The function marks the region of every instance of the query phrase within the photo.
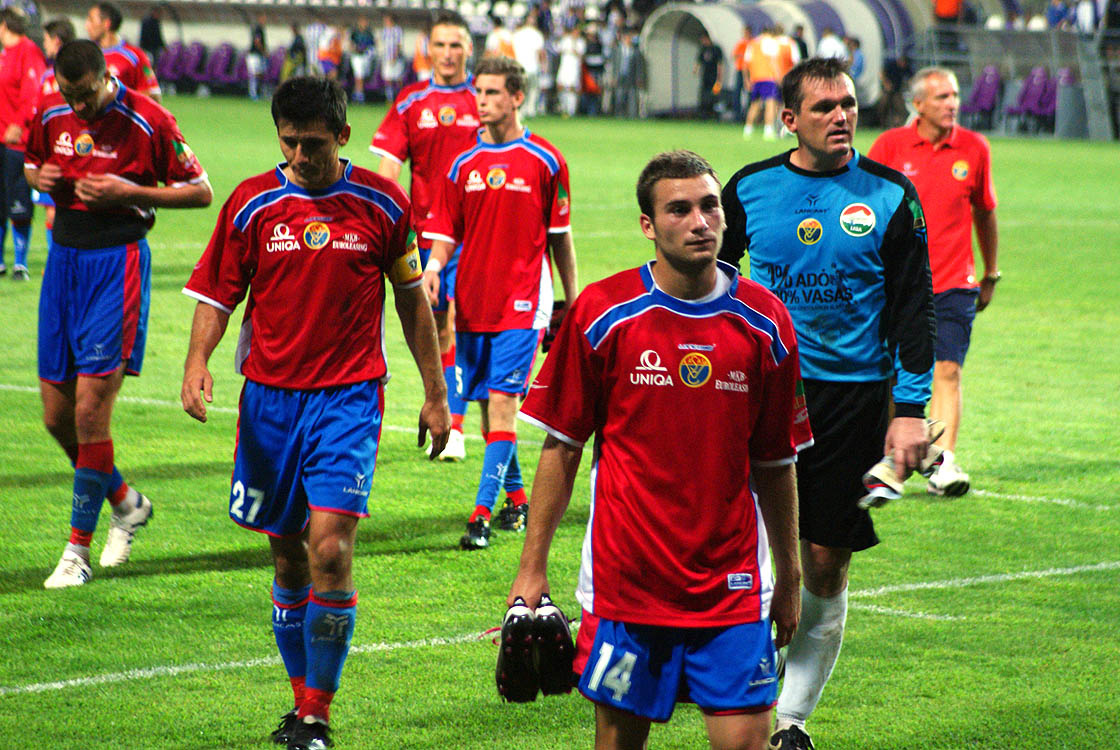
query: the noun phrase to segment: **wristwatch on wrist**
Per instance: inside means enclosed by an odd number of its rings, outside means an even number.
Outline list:
[[[1001,272],[997,271],[994,273],[990,273],[984,276],[982,280],[988,282],[995,284],[1002,278]]]

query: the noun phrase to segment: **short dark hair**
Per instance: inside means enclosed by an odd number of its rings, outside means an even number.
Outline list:
[[[23,11],[15,7],[4,7],[0,13],[0,24],[5,25],[10,32],[19,36],[24,36],[27,34],[28,22],[28,17]]]
[[[637,200],[642,214],[653,218],[654,208],[652,196],[653,187],[659,181],[665,179],[686,179],[706,175],[710,175],[718,184],[719,180],[715,171],[703,157],[691,151],[682,149],[661,153],[653,157],[643,169],[639,177],[636,188]]]
[[[114,5],[108,2],[97,2],[93,7],[97,8],[102,18],[109,20],[109,29],[115,33],[118,32],[121,26],[123,19],[121,11]]]
[[[431,29],[437,26],[452,26],[457,27],[463,30],[465,35],[465,39],[470,40],[469,26],[463,17],[454,11],[444,10],[436,14],[433,18],[428,28],[429,34]]]
[[[796,65],[782,78],[781,89],[783,104],[787,108],[799,113],[801,103],[804,98],[803,83],[804,79],[812,79],[829,81],[842,77],[849,77],[845,62],[833,57],[826,58],[811,58]]]
[[[501,75],[505,77],[505,88],[512,95],[524,90],[524,79],[525,75],[524,68],[515,60],[503,55],[483,57],[477,64],[474,71],[475,80],[479,75]]]
[[[61,44],[65,44],[76,39],[76,33],[72,23],[67,17],[60,17],[50,21],[44,25],[44,33],[58,40]]]
[[[87,74],[92,72],[96,78],[101,76],[105,73],[106,65],[104,56],[99,46],[91,40],[80,39],[67,42],[60,48],[55,60],[55,67],[56,73],[69,82],[75,82]]]
[[[347,95],[337,82],[324,78],[308,76],[292,77],[278,87],[272,98],[271,110],[274,123],[278,128],[281,120],[298,125],[307,125],[323,120],[330,131],[336,135],[340,133],[346,125],[347,105]]]

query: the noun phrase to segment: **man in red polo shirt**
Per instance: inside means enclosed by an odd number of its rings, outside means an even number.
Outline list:
[[[1001,275],[997,263],[998,236],[989,144],[984,137],[957,124],[960,98],[957,79],[951,71],[930,66],[919,71],[911,81],[912,100],[918,115],[911,125],[883,132],[869,151],[869,157],[903,172],[917,188],[926,219],[937,323],[935,363],[930,415],[945,422],[946,430],[938,442],[945,450],[945,462],[929,480],[928,491],[935,495],[960,496],[969,491],[969,478],[956,463],[954,455],[962,407],[961,369],[967,352],[975,313],[987,308]],[[972,225],[975,229],[984,268],[984,275],[977,279],[972,246]]]

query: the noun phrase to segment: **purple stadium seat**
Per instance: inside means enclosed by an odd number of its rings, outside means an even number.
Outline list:
[[[1015,103],[1004,110],[1008,120],[1008,128],[1012,133],[1021,129],[1027,121],[1027,117],[1037,109],[1040,101],[1044,94],[1049,78],[1045,68],[1040,66],[1033,69],[1024,82]]]
[[[973,86],[967,101],[961,105],[962,118],[968,127],[982,127],[986,129],[991,129],[1001,88],[1001,79],[997,68],[993,64],[984,68]]]
[[[286,49],[282,47],[278,47],[269,55],[267,68],[263,77],[264,83],[270,86],[274,86],[278,85],[284,62],[286,58]]]
[[[181,41],[174,41],[163,51],[158,60],[155,70],[158,80],[172,83],[176,82],[180,77],[185,48]]]
[[[179,89],[187,91],[193,91],[204,81],[205,73],[205,67],[207,52],[206,48],[201,42],[195,41],[188,46],[184,54],[178,81]]]
[[[223,83],[238,90],[245,90],[248,78],[247,52],[241,51],[237,55],[233,65],[230,67],[229,72]]]
[[[1030,122],[1032,129],[1053,132],[1057,98],[1057,90],[1063,77],[1060,72],[1056,77],[1048,79],[1042,95],[1034,107],[1030,109],[1029,113],[1032,117]],[[1072,80],[1072,74],[1066,69],[1065,81]]]
[[[226,42],[219,45],[210,55],[204,68],[204,82],[212,86],[221,84],[234,60],[235,51],[231,43]]]

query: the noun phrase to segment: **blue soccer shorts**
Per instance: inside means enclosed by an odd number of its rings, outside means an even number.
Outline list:
[[[15,223],[28,222],[33,218],[33,207],[30,187],[26,180],[24,172],[24,152],[10,148],[0,146],[0,154],[2,154],[2,166],[1,170],[3,182],[3,200],[8,219]]]
[[[462,247],[460,243],[455,249],[447,264],[440,271],[440,287],[436,304],[432,308],[434,312],[447,312],[449,308],[449,301],[455,298],[455,286],[457,278],[457,268]],[[431,240],[423,240],[423,246],[418,240],[417,247],[420,254],[421,268],[425,267],[431,254]]]
[[[460,398],[469,401],[487,400],[491,391],[519,395],[526,393],[538,347],[545,331],[534,329],[516,329],[490,333],[456,332],[456,380]]]
[[[948,289],[933,296],[936,321],[936,334],[935,361],[950,361],[963,365],[970,343],[971,333],[976,313],[976,307],[979,289]]]
[[[99,249],[75,249],[54,244],[48,252],[39,304],[38,354],[39,378],[54,383],[68,382],[79,375],[102,377],[113,373],[124,363],[127,374],[139,376],[143,362],[150,300],[151,266],[150,250],[145,239],[135,243]]]
[[[307,524],[310,509],[359,517],[368,517],[367,504],[376,461],[383,415],[383,386],[378,380],[318,390],[293,390],[272,387],[246,380],[241,396],[235,464],[232,479],[229,513],[232,520],[242,526],[274,536],[287,536],[300,533]]]
[[[578,635],[576,665],[584,664],[579,683],[579,691],[591,701],[616,708],[657,722],[668,721],[677,702],[694,702],[705,713],[716,715],[763,712],[772,708],[777,698],[776,652],[772,642],[770,619],[725,627],[683,628],[629,624],[595,617],[585,610]]]

